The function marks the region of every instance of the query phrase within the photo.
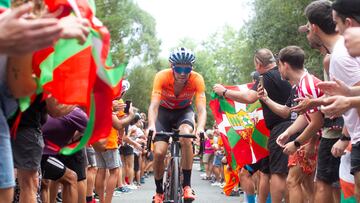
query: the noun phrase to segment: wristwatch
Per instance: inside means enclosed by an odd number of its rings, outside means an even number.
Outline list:
[[[351,138],[343,134],[342,135],[340,138],[341,141],[350,141],[351,139]]]
[[[294,139],[294,144],[296,148],[300,148],[301,147],[301,143],[299,141],[295,140]]]
[[[225,97],[225,95],[228,90],[229,89],[225,89],[223,92],[223,96]]]

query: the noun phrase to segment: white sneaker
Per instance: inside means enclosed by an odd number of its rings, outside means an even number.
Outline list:
[[[132,190],[135,190],[139,188],[135,185],[133,184],[126,186]]]
[[[216,182],[211,184],[211,186],[220,186],[221,184],[221,183],[216,181]]]
[[[207,176],[206,173],[204,173],[199,176],[201,177],[206,177]]]
[[[222,183],[220,183],[219,187],[223,189],[225,187],[226,183],[224,182]]]
[[[113,196],[116,197],[120,197],[121,196],[121,192],[117,191],[114,191]]]

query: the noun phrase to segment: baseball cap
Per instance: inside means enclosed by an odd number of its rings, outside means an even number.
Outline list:
[[[343,16],[354,18],[359,24],[360,22],[360,1],[358,0],[335,0],[333,4],[332,5],[333,10],[334,10],[340,14],[345,15]]]

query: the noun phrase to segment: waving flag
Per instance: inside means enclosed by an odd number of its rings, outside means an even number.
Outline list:
[[[270,132],[266,127],[263,117],[261,105],[259,101],[252,104],[244,104],[233,101],[213,93],[210,103],[210,107],[217,123],[226,152],[227,159],[233,169],[235,169],[239,166],[242,167],[247,164],[252,164],[265,157],[268,156],[267,144]],[[232,86],[228,86],[227,88],[232,90],[243,91],[252,87],[252,84],[244,84],[246,85]]]
[[[80,141],[62,149],[60,153],[67,155],[74,153],[79,150],[87,144],[91,144],[109,135],[112,125],[112,113],[111,109],[112,105],[112,99],[120,93],[121,87],[121,81],[126,65],[123,64],[118,67],[113,67],[110,55],[110,34],[107,29],[95,16],[95,5],[93,1],[81,0],[44,0],[50,11],[54,11],[61,7],[65,7],[64,11],[73,11],[77,17],[83,17],[89,20],[91,24],[91,31],[85,43],[81,45],[74,39],[60,39],[53,48],[42,50],[34,54],[33,61],[34,72],[39,74],[39,84],[44,90],[61,103],[66,104],[75,104],[87,107],[89,118],[89,122],[82,138]]]
[[[0,10],[2,8],[9,8],[10,6],[11,1],[9,0],[0,0],[0,8],[1,6]]]
[[[345,155],[341,156],[341,159],[339,171],[340,184],[341,188],[341,203],[355,203],[356,201],[354,194],[355,187],[354,176],[350,173],[351,165],[350,157],[351,149],[351,144],[349,144],[349,146],[345,151]]]

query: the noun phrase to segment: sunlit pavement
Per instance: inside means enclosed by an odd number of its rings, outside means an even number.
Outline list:
[[[201,180],[200,175],[202,172],[199,171],[199,165],[194,163],[194,167],[192,175],[192,186],[195,191],[197,197],[194,203],[238,203],[243,202],[243,193],[239,196],[233,197],[228,197],[223,194],[221,194],[222,190],[220,187],[215,186],[211,186],[210,181]],[[153,176],[148,176],[150,177],[145,179],[146,182],[140,188],[129,193],[123,193],[118,196],[120,197],[114,197],[112,202],[117,203],[150,203],[154,194],[155,190],[155,186]]]

